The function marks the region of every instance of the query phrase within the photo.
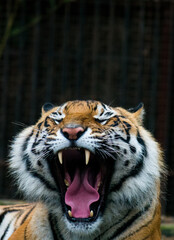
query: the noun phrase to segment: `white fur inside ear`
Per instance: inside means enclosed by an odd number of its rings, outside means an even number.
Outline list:
[[[141,107],[136,111],[132,113],[133,117],[136,118],[139,123],[139,124],[143,124],[142,123],[144,119],[145,112],[144,107],[142,104]]]
[[[140,111],[139,116],[138,117],[141,122],[143,122],[145,114],[145,111],[143,106],[139,111]]]

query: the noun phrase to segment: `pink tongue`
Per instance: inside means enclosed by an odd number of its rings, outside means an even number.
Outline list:
[[[67,191],[65,195],[65,203],[71,207],[72,216],[75,218],[88,218],[90,215],[90,205],[95,202],[99,200],[99,194],[96,189],[92,187],[89,183],[88,179],[89,171],[87,170],[84,175],[80,175],[79,169],[77,169],[73,180],[69,187],[68,187]]]

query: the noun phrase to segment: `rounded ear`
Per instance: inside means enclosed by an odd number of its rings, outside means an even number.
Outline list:
[[[145,113],[144,108],[144,104],[142,103],[140,103],[137,107],[128,109],[128,111],[132,113],[133,117],[136,118],[139,123],[142,124],[144,115]]]
[[[50,110],[55,107],[53,104],[48,102],[49,103],[45,103],[42,107],[42,115],[46,112]]]

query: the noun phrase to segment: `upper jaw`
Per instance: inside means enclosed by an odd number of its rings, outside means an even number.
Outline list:
[[[84,149],[85,153],[85,164],[88,165],[90,158],[90,154],[91,154],[89,150],[88,149]],[[59,150],[61,151],[58,151],[58,159],[60,164],[62,165],[63,163],[63,150]],[[79,148],[72,148],[72,150],[77,150],[75,149],[80,150],[80,148]]]

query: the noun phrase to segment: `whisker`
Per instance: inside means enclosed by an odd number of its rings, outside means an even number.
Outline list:
[[[11,122],[12,124],[23,127],[27,127],[27,125],[21,122]]]

